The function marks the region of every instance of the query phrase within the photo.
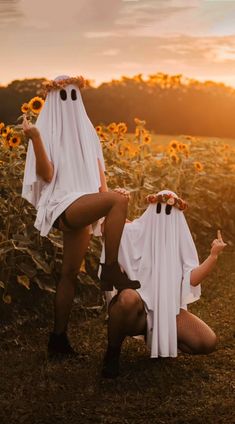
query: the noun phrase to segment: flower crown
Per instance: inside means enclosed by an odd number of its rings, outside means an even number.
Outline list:
[[[152,194],[147,196],[146,199],[147,203],[164,203],[168,205],[173,206],[180,210],[181,211],[185,211],[183,210],[187,209],[188,205],[185,201],[180,198],[174,196],[174,195],[170,193],[166,194]]]
[[[43,87],[47,93],[53,90],[59,90],[63,88],[68,85],[72,84],[75,85],[80,89],[84,88],[86,86],[87,82],[82,76],[78,76],[76,77],[70,77],[59,80],[48,80],[44,82],[43,83]]]

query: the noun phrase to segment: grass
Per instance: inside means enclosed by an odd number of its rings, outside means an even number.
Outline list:
[[[217,333],[219,340],[216,352],[207,356],[193,356],[181,354],[176,358],[150,360],[144,344],[129,337],[124,343],[121,362],[121,376],[115,381],[101,380],[100,371],[106,340],[105,311],[97,315],[83,311],[75,301],[70,327],[70,336],[74,346],[88,355],[84,362],[74,361],[66,361],[60,364],[52,364],[47,361],[45,352],[48,335],[48,328],[52,319],[52,311],[53,297],[51,293],[41,291],[35,286],[29,291],[20,286],[16,288],[14,303],[10,305],[0,304],[4,324],[1,330],[2,341],[0,350],[2,367],[0,398],[0,423],[5,424],[50,424],[54,423],[67,424],[79,423],[126,424],[228,424],[232,424],[234,408],[234,358],[233,354],[234,338],[232,327],[232,318],[234,311],[234,253],[230,248],[220,257],[218,266],[209,279],[205,282],[201,299],[189,309],[209,324]]]

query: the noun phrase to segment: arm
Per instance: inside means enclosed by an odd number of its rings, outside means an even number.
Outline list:
[[[210,254],[206,260],[196,268],[192,270],[190,280],[191,285],[193,286],[197,286],[203,280],[208,276],[214,267],[217,261],[218,256],[222,251],[226,245],[223,240],[220,231],[218,231],[217,235],[217,239],[215,239],[212,243],[211,251]]]
[[[35,155],[36,159],[36,173],[47,183],[51,182],[53,175],[54,169],[53,165],[49,160],[44,146],[39,132],[37,128],[29,122],[27,120],[26,116],[24,116],[23,125],[22,125],[24,132],[27,137],[31,138],[33,145]]]

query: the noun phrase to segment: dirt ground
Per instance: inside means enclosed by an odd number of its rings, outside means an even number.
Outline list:
[[[2,320],[0,356],[1,361],[0,404],[0,424],[7,424],[68,424],[92,423],[113,424],[225,424],[235,422],[234,335],[234,304],[235,256],[229,248],[219,260],[218,266],[211,277],[204,283],[203,294],[200,301],[191,306],[190,310],[208,323],[218,335],[219,341],[216,352],[207,356],[193,356],[181,354],[176,358],[150,360],[148,352],[142,342],[129,338],[124,343],[121,361],[121,376],[115,381],[104,380],[100,376],[101,363],[106,344],[105,307],[99,312],[81,308],[81,302],[77,300],[73,309],[69,333],[73,346],[88,355],[83,362],[73,360],[53,364],[47,361],[45,349],[52,321],[53,294],[42,291],[35,286],[29,291],[19,286],[13,294],[13,302],[10,306],[1,303],[0,310]]]

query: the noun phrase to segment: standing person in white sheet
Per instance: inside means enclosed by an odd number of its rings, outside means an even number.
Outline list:
[[[147,344],[152,358],[160,357],[176,357],[178,348],[184,352],[194,354],[206,354],[215,350],[216,336],[210,327],[196,316],[187,311],[187,304],[199,300],[201,291],[200,284],[208,275],[216,264],[218,255],[226,245],[223,241],[219,231],[216,239],[212,242],[210,254],[204,262],[199,265],[197,252],[185,218],[183,212],[187,204],[173,192],[165,190],[155,195],[148,196],[147,201],[151,203],[141,217],[125,225],[119,249],[119,262],[128,273],[130,279],[141,279],[141,289],[134,291],[129,289],[118,292],[107,293],[107,300],[109,305],[108,334],[108,347],[104,359],[102,372],[104,377],[113,378],[117,377],[119,373],[119,359],[122,343],[126,336],[144,335]],[[104,258],[104,250],[101,254]]]
[[[23,127],[26,136],[30,139],[27,154],[23,184],[22,196],[35,206],[37,213],[35,225],[42,236],[46,236],[53,226],[63,231],[64,250],[62,272],[61,279],[58,284],[55,297],[55,318],[54,329],[50,336],[48,346],[48,352],[51,357],[76,355],[69,342],[67,335],[67,327],[70,313],[75,293],[76,277],[88,246],[91,231],[97,231],[100,218],[106,217],[104,229],[106,260],[102,265],[101,286],[102,290],[113,290],[113,285],[119,290],[128,287],[134,289],[140,288],[140,283],[129,279],[126,273],[122,272],[117,260],[120,240],[126,218],[128,201],[126,197],[115,192],[107,192],[107,188],[104,171],[105,167],[101,146],[97,134],[88,117],[84,107],[80,91],[84,84],[84,78],[63,76],[49,82],[46,87],[48,92],[44,106],[34,127],[24,116]]]

